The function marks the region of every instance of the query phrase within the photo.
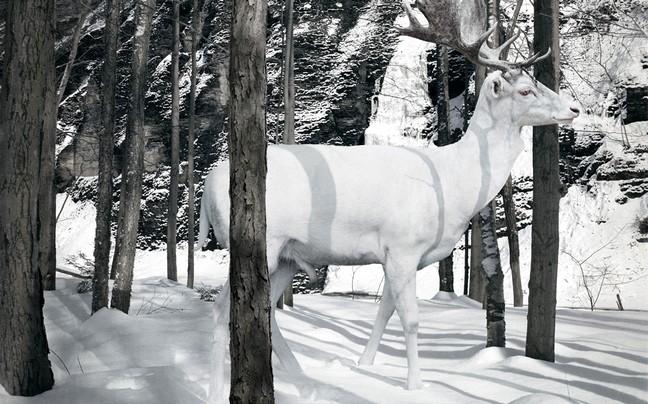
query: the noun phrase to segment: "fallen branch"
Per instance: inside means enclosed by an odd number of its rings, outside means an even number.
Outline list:
[[[56,271],[62,273],[78,278],[85,279],[91,279],[92,277],[93,276],[84,275],[71,271],[60,268],[56,268]]]

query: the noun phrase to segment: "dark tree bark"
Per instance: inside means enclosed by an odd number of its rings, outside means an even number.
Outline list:
[[[295,144],[295,124],[294,120],[295,98],[294,68],[293,12],[294,4],[294,0],[286,0],[286,37],[284,61],[284,94],[285,120],[283,144]],[[293,289],[291,283],[286,288],[283,295],[283,302],[288,306],[293,307]],[[278,306],[283,309],[283,304]]]
[[[459,139],[452,139],[449,124],[449,112],[448,63],[448,48],[439,44],[436,48],[437,74],[437,103],[438,131],[437,146],[444,146],[453,143]],[[453,261],[453,255],[452,252],[449,256],[440,261],[438,270],[439,276],[439,284],[440,291],[447,292],[454,292]]]
[[[155,6],[155,0],[141,0],[136,2],[135,15],[136,33],[133,38],[133,57],[131,81],[131,105],[128,117],[125,152],[120,200],[120,218],[118,222],[117,237],[119,248],[114,257],[116,278],[112,293],[111,306],[126,313],[129,311],[138,228],[142,190],[143,158],[145,142],[144,124],[145,116],[145,101],[149,40],[153,13]]]
[[[76,57],[81,36],[83,26],[90,11],[90,8],[80,1],[78,3],[81,13],[74,32],[71,44],[71,48],[67,63],[66,65],[56,93],[56,105],[59,106],[62,102],[65,91]]]
[[[30,1],[15,0],[6,2],[5,17],[4,63],[0,94],[0,150],[4,151],[0,163],[0,238],[2,245],[0,249],[0,382],[10,395],[32,396],[52,388],[54,381],[48,357],[48,347],[42,309],[44,301],[39,265],[39,179],[42,157],[49,159],[49,147],[54,144],[56,111],[55,96],[54,17],[56,3],[52,0],[38,0]]]
[[[295,95],[294,68],[293,12],[294,0],[286,0],[286,37],[284,61],[284,94],[285,116],[285,124],[283,144],[295,144],[294,121]]]
[[[474,300],[483,303],[485,295],[485,282],[482,270],[482,236],[479,213],[471,219],[471,243],[470,260],[471,264],[470,273],[469,297]],[[475,86],[476,92],[475,96],[478,100],[481,87],[483,84],[486,74],[486,69],[482,66],[475,66]]]
[[[40,182],[38,200],[38,239],[39,259],[38,263],[42,286],[44,290],[55,290],[56,286],[56,206],[55,171],[56,121],[58,106],[54,92],[52,98],[46,100],[43,122],[43,137],[41,143],[39,177]]]
[[[269,280],[266,254],[265,183],[267,166],[266,115],[266,82],[265,57],[267,0],[234,0],[230,41],[230,110],[229,139],[231,212],[230,219],[230,278],[231,298],[230,321],[231,382],[230,403],[274,403],[273,376],[271,361]]]
[[[504,288],[503,284],[504,276],[502,271],[494,219],[495,211],[494,207],[495,203],[491,202],[479,212],[480,218],[481,232],[483,241],[482,248],[482,252],[483,256],[482,263],[483,272],[486,279],[486,305],[487,327],[487,347],[494,346],[501,347],[505,347],[505,311]]]
[[[105,8],[106,26],[104,32],[104,62],[101,74],[103,99],[102,100],[102,123],[99,135],[99,161],[97,210],[94,252],[94,263],[92,313],[108,306],[109,287],[108,283],[111,241],[113,178],[115,102],[115,98],[117,83],[116,73],[117,51],[119,44],[119,24],[121,5],[121,0],[107,0]]]
[[[56,162],[55,151],[55,136],[44,138],[42,145],[39,180],[40,184],[38,201],[39,255],[39,268],[42,280],[42,286],[44,290],[56,290],[56,208],[55,169]],[[46,134],[56,130],[56,116],[76,55],[82,26],[88,13],[87,9],[84,9],[75,29],[72,42],[72,49],[62,77],[52,103],[48,102],[46,115],[52,119],[47,120],[47,125],[51,125],[51,128],[46,129]]]
[[[503,200],[503,204],[505,212],[505,217],[507,228],[507,235],[509,247],[509,262],[511,271],[513,291],[514,307],[523,307],[523,297],[521,281],[520,265],[519,258],[520,254],[516,218],[515,204],[513,197],[513,191],[512,178],[510,175],[501,193]]]
[[[555,336],[556,294],[559,248],[559,204],[561,196],[560,190],[558,129],[557,124],[533,128],[533,212],[531,265],[529,285],[529,304],[527,325],[526,356],[553,362],[555,358],[554,344]],[[559,0],[536,0],[534,7],[534,51],[545,52],[549,46],[552,50],[551,57],[535,64],[534,69],[535,77],[549,88],[558,92],[559,76]]]
[[[479,214],[476,214],[471,221],[471,238],[470,269],[470,273],[469,292],[468,297],[480,303],[484,302],[485,292],[485,282],[482,270],[482,232],[479,218]]]
[[[202,17],[198,0],[193,0],[192,7],[192,20],[191,47],[191,71],[189,101],[189,117],[188,134],[187,167],[188,217],[188,256],[187,279],[187,288],[193,288],[194,284],[194,248],[195,240],[194,236],[195,220],[195,200],[194,177],[194,148],[195,114],[196,88],[197,75],[196,56],[200,30],[203,18]]]
[[[168,205],[167,226],[167,278],[177,282],[177,220],[179,185],[179,74],[179,44],[180,40],[179,29],[179,0],[173,0],[173,7],[172,71],[172,105],[171,124],[170,147],[170,184]]]

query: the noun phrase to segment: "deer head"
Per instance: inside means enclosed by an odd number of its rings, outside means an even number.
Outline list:
[[[409,21],[409,27],[397,27],[401,34],[429,42],[451,47],[457,50],[475,64],[495,70],[485,82],[483,89],[487,98],[505,104],[498,110],[514,116],[517,126],[534,125],[543,125],[555,123],[569,123],[580,114],[580,109],[575,103],[560,96],[537,81],[527,73],[525,69],[550,56],[551,48],[543,54],[537,53],[522,61],[512,63],[499,59],[519,36],[519,31],[499,47],[490,49],[486,41],[495,29],[496,25],[481,34],[480,29],[485,23],[485,7],[482,0],[469,1],[453,0],[416,0],[417,7],[428,22],[427,26],[422,25],[407,0],[403,0],[403,6]],[[491,108],[491,114],[497,112]]]
[[[481,109],[483,104],[489,105],[488,112],[494,119],[505,120],[511,120],[515,127],[544,125],[551,124],[568,124],[580,114],[580,107],[570,99],[560,96],[536,80],[523,70],[518,73],[512,74],[508,72],[495,71],[488,76],[484,83],[477,109]]]

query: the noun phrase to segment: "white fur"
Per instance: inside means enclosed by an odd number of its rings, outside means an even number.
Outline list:
[[[386,146],[341,147],[316,145],[270,146],[268,152],[267,197],[267,252],[271,283],[271,299],[275,302],[299,267],[314,277],[314,269],[326,264],[353,265],[380,263],[385,268],[385,286],[377,319],[359,364],[372,364],[388,318],[397,310],[404,330],[408,364],[407,388],[419,388],[422,383],[418,362],[417,340],[418,316],[415,289],[416,271],[449,255],[466,228],[471,217],[490,201],[503,186],[517,157],[524,147],[519,133],[522,125],[537,125],[571,121],[579,114],[576,106],[535,82],[524,73],[512,76],[496,72],[487,77],[468,131],[458,143],[439,148],[421,149]],[[227,246],[229,234],[229,165],[225,163],[212,171],[206,179],[201,209],[199,247],[204,243],[211,223],[220,245]],[[229,314],[229,293],[224,293],[219,303],[215,337],[211,397],[223,397],[226,337]],[[299,366],[276,325],[273,314],[273,346],[283,366],[298,371]],[[535,93],[524,96],[519,92],[530,88]]]

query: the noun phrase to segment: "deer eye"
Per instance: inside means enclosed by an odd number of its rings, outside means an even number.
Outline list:
[[[532,94],[532,90],[528,88],[520,90],[519,89],[519,94],[523,96],[527,96],[531,94]]]

